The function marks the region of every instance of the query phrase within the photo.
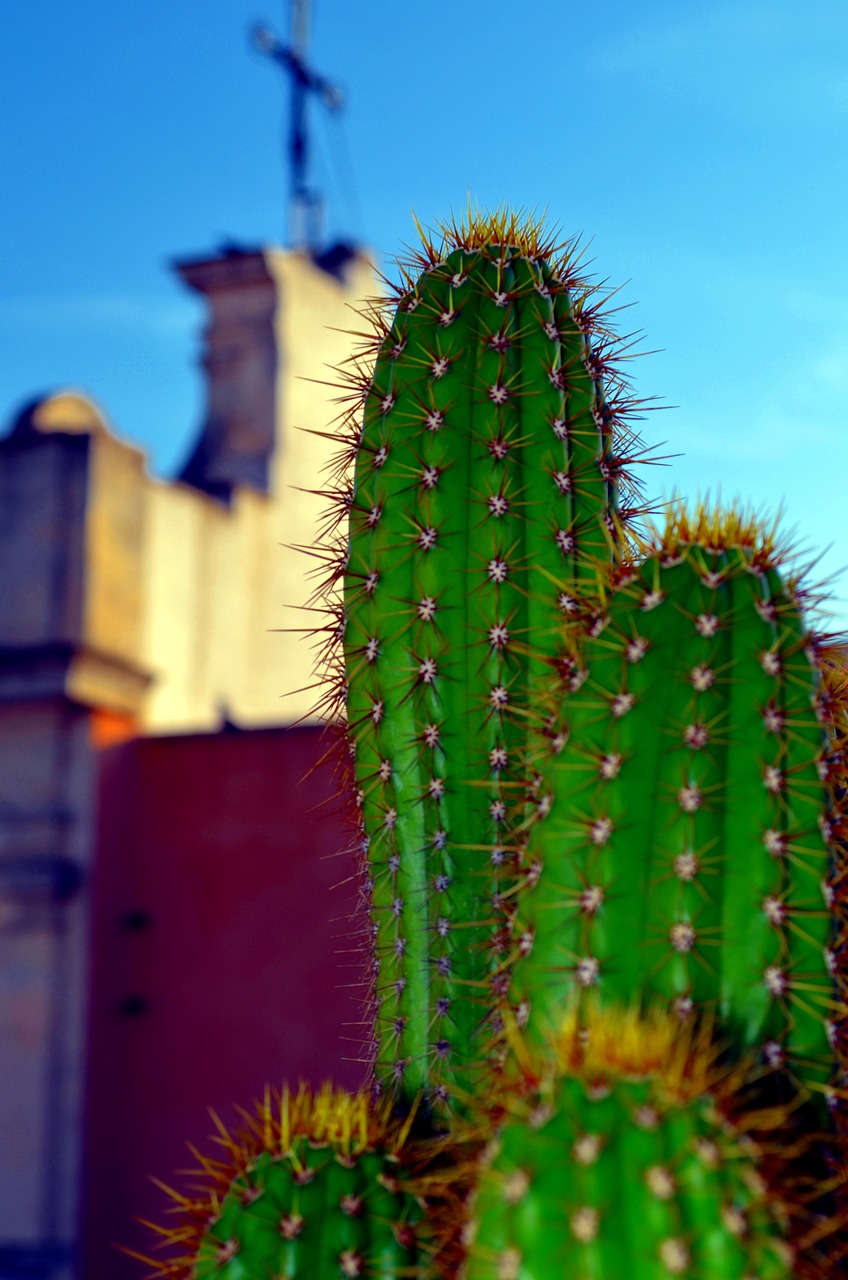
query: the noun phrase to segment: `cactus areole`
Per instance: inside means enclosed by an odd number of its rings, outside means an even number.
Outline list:
[[[562,652],[561,627],[595,558],[608,558],[615,533],[631,516],[626,451],[633,452],[635,436],[623,424],[632,403],[611,361],[611,336],[574,264],[574,247],[545,243],[538,227],[500,215],[445,230],[442,246],[425,245],[416,274],[406,273],[392,318],[377,327],[376,366],[362,381],[354,445],[355,459],[344,586],[344,646],[347,675],[347,714],[368,853],[377,959],[377,1079],[408,1097],[423,1089],[437,1105],[475,1087],[492,1037],[491,1007],[498,968],[498,923],[513,852],[505,837],[505,821],[524,749],[527,703]]]

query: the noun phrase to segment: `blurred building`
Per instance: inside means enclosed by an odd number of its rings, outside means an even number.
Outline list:
[[[110,1280],[143,1274],[143,1267],[114,1251],[113,1242],[150,1248],[151,1237],[133,1225],[133,1215],[162,1217],[163,1197],[147,1180],[186,1165],[185,1140],[201,1145],[210,1127],[207,1106],[229,1119],[233,1103],[248,1105],[267,1081],[332,1076],[350,1085],[361,1078],[359,1037],[361,964],[349,934],[356,905],[350,856],[335,857],[350,839],[321,728],[309,715],[315,702],[310,645],[287,631],[310,595],[309,560],[291,548],[314,543],[322,502],[313,494],[333,445],[308,430],[326,430],[338,412],[326,370],[350,354],[351,307],[374,292],[373,270],[364,255],[341,247],[320,259],[298,252],[237,250],[177,264],[179,275],[209,304],[203,359],[207,382],[206,417],[181,478],[167,483],[147,474],[143,451],[117,436],[94,403],[72,390],[41,398],[21,412],[0,446],[0,1277]]]

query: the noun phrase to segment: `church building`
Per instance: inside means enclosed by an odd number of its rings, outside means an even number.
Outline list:
[[[367,255],[339,245],[328,251],[236,248],[175,264],[180,279],[205,299],[206,414],[182,474],[167,482],[149,474],[143,451],[120,436],[89,396],[66,389],[28,403],[0,441],[0,1262],[1,1280],[130,1280],[146,1270],[114,1245],[150,1253],[156,1240],[134,1217],[162,1221],[168,1201],[151,1177],[176,1185],[191,1161],[186,1142],[210,1151],[211,1108],[228,1125],[270,1084],[330,1078],[354,1088],[362,1080],[368,1015],[359,931],[363,930],[347,798],[340,795],[326,728],[315,718],[314,647],[299,631],[317,622],[308,607],[316,561],[298,548],[314,546],[325,501],[315,494],[334,444],[323,436],[340,412],[328,369],[350,356],[356,308],[378,288]]]

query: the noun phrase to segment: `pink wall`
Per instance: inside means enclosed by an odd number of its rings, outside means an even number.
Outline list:
[[[360,1084],[363,1031],[363,955],[351,933],[364,919],[351,920],[357,904],[353,855],[332,856],[350,845],[352,834],[335,794],[334,767],[323,763],[301,781],[328,747],[328,738],[311,728],[141,740],[102,752],[99,846],[95,879],[95,926],[87,1132],[87,1275],[93,1280],[139,1277],[145,1269],[113,1252],[112,1241],[149,1250],[152,1236],[133,1222],[134,1214],[162,1222],[166,1199],[148,1180],[152,1174],[175,1186],[174,1169],[190,1167],[187,1140],[211,1152],[209,1107],[229,1122],[234,1104],[248,1105],[268,1082],[333,1079],[352,1088]]]

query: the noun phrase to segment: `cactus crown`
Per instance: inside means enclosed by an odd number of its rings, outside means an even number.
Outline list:
[[[753,1083],[757,1074],[751,1056],[734,1056],[714,1017],[707,1016],[681,1024],[679,1017],[660,1003],[606,1004],[594,999],[580,1011],[568,1010],[554,1029],[545,1050],[540,1053],[512,1023],[508,1035],[511,1053],[498,1089],[494,1095],[496,1109],[512,1110],[516,1099],[550,1091],[557,1080],[573,1080],[600,1097],[615,1081],[634,1083],[650,1081],[652,1089],[670,1106],[681,1106],[708,1097],[728,1118],[738,1110],[741,1099],[760,1131],[788,1131],[792,1107],[783,1104],[771,1106],[760,1097],[754,1110],[751,1103],[760,1090]]]
[[[575,1012],[568,1013],[552,1040],[553,1061],[559,1072],[591,1080],[601,1075],[632,1079],[660,1076],[664,1090],[682,1098],[699,1096],[714,1091],[718,1081],[730,1078],[727,1068],[719,1065],[722,1048],[716,1037],[714,1024],[709,1018],[681,1026],[679,1019],[662,1007],[652,1006],[644,1012],[635,1004],[624,1009],[604,1010],[594,1003],[579,1018]]]
[[[480,1156],[475,1193],[467,1207],[465,1280],[534,1280],[552,1274],[579,1272],[596,1243],[604,1256],[599,1276],[680,1274],[738,1280],[754,1275],[773,1280],[824,1280],[833,1274],[846,1220],[833,1204],[834,1179],[814,1126],[798,1095],[777,1096],[749,1054],[739,1060],[714,1018],[694,1019],[684,1025],[661,1004],[603,1005],[600,1000],[562,1018],[543,1053],[538,1052],[513,1025],[510,1030],[511,1061],[490,1109],[496,1119],[492,1138]],[[657,1270],[652,1253],[665,1263]]]
[[[510,247],[526,257],[546,260],[555,276],[564,282],[577,282],[576,270],[582,257],[578,237],[560,238],[558,228],[546,226],[544,217],[503,206],[491,211],[476,211],[469,205],[466,216],[435,222],[435,232],[427,229],[416,219],[416,227],[421,238],[421,246],[410,250],[407,258],[399,260],[398,265],[402,278],[409,287],[414,287],[418,275],[442,262],[453,250],[501,252],[504,247]]]
[[[646,413],[659,407],[654,397],[637,397],[625,372],[626,362],[638,355],[639,333],[617,334],[613,318],[628,304],[612,305],[619,290],[594,281],[584,270],[585,251],[579,237],[564,237],[541,216],[504,205],[488,212],[468,206],[467,214],[426,227],[414,219],[421,241],[395,260],[396,278],[381,274],[382,293],[364,301],[359,311],[353,353],[334,371],[339,413],[326,432],[316,432],[338,446],[325,470],[325,487],[318,492],[327,505],[316,546],[298,548],[315,561],[311,574],[317,585],[310,605],[326,619],[322,625],[307,630],[315,642],[318,698],[314,713],[334,725],[346,724],[348,683],[340,641],[344,627],[342,584],[348,561],[348,523],[354,499],[354,467],[362,452],[375,452],[363,434],[363,419],[370,399],[375,393],[375,360],[399,354],[393,348],[399,314],[410,307],[424,278],[437,279],[452,255],[480,255],[484,263],[499,265],[518,258],[545,270],[541,288],[566,299],[572,323],[586,341],[586,370],[598,388],[603,384],[603,413],[608,444],[604,451],[616,497],[618,531],[627,543],[649,510],[639,468],[663,460],[644,444],[637,425]],[[434,317],[434,332],[444,335],[445,315]]]
[[[396,1212],[399,1216],[387,1230],[387,1250],[410,1265],[414,1256],[414,1226],[420,1214],[415,1196],[427,1195],[429,1186],[425,1165],[433,1150],[410,1137],[415,1111],[400,1121],[386,1102],[375,1105],[366,1091],[350,1094],[327,1083],[316,1091],[303,1083],[296,1092],[267,1090],[251,1111],[239,1110],[243,1127],[232,1133],[215,1115],[217,1158],[191,1150],[197,1162],[194,1194],[188,1196],[160,1182],[158,1186],[172,1199],[173,1227],[147,1223],[157,1235],[162,1256],[151,1257],[124,1250],[151,1267],[149,1275],[160,1280],[195,1280],[204,1275],[242,1276],[256,1262],[239,1258],[240,1249],[261,1250],[294,1242],[307,1222],[310,1206],[316,1219],[339,1213],[342,1223],[364,1221],[379,1199],[386,1222]],[[280,1215],[278,1202],[289,1186],[287,1211]],[[257,1222],[243,1225],[256,1203]],[[415,1179],[415,1194],[406,1192],[406,1178]],[[331,1170],[332,1191],[323,1187]],[[302,1275],[301,1270],[285,1271],[286,1275]],[[319,1188],[313,1197],[310,1192],[312,1182]]]

